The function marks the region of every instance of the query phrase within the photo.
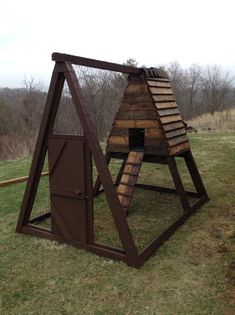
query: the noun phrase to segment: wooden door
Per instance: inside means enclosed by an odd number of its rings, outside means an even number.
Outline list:
[[[50,178],[50,194],[52,221],[52,233],[59,236],[64,239],[78,241],[82,243],[87,243],[88,235],[88,230],[89,216],[92,211],[91,207],[92,193],[92,182],[91,159],[91,155],[84,141],[84,137],[76,136],[60,136],[53,136],[49,139],[48,148],[48,155]]]

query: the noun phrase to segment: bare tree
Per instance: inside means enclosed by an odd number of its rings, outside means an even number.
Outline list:
[[[203,89],[209,112],[213,115],[215,111],[223,111],[225,107],[226,103],[226,98],[229,92],[232,88],[233,79],[230,74],[231,73],[222,71],[221,67],[217,66],[218,65],[214,65],[212,66],[208,66],[205,68],[202,81],[203,81]]]
[[[195,64],[192,64],[185,72],[185,82],[187,93],[187,119],[191,119],[194,115],[196,115],[201,112],[199,107],[201,103],[201,92],[200,94],[202,79],[202,70],[200,66]]]
[[[187,94],[187,80],[185,71],[180,65],[178,62],[174,62],[167,66],[166,70],[169,76],[171,83],[176,99],[178,105],[181,111],[181,113],[184,119],[188,119],[188,115]]]

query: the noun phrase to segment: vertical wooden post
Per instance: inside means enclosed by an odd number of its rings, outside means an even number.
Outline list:
[[[41,125],[37,140],[35,151],[32,163],[22,204],[21,210],[18,221],[16,231],[19,232],[21,231],[23,226],[29,222],[30,216],[37,190],[47,150],[48,141],[48,137],[54,122],[62,91],[65,79],[62,71],[60,65],[56,63],[52,76],[48,94]]]

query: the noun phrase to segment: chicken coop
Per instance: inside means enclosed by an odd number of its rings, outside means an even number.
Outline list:
[[[52,58],[55,62],[46,103],[28,180],[17,225],[17,232],[46,238],[75,246],[105,257],[125,261],[128,265],[138,268],[198,209],[209,199],[191,151],[190,145],[169,79],[163,71],[155,68],[139,68],[59,53],[53,53]],[[91,118],[84,99],[80,83],[75,71],[72,65],[79,65],[123,73],[128,76],[128,82],[123,95],[108,138],[105,153],[103,153],[94,124]],[[140,252],[137,248],[127,220],[133,194],[136,189],[150,190],[165,193],[171,193],[178,196],[182,207],[182,213],[175,221]],[[99,243],[94,240],[94,199],[101,194],[105,194],[123,249],[119,249],[108,245]],[[53,127],[63,87],[66,81],[74,104],[84,132],[84,135],[57,135],[53,133]],[[171,188],[137,182],[142,165],[146,163],[167,166],[175,187]],[[50,208],[48,212],[32,218],[31,214],[44,162],[48,157]],[[181,179],[181,175],[176,162],[176,158],[183,159],[196,191],[189,191],[185,189]],[[114,181],[108,167],[112,159],[121,160],[121,166]],[[51,216],[51,229],[47,229],[38,223]],[[98,175],[93,186],[93,164],[95,164]],[[189,201],[189,196],[193,196],[196,200],[192,205]]]

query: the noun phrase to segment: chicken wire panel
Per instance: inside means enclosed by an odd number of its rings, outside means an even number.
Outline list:
[[[94,238],[95,242],[96,242],[121,249],[123,249],[112,215],[112,212],[110,208],[106,198],[105,193],[102,193],[97,196],[94,199],[93,209],[94,213]],[[115,182],[116,177],[121,166],[121,160],[111,160],[109,167],[113,181]],[[98,173],[95,164],[93,160],[93,181],[95,182]],[[101,187],[102,189],[102,184]]]
[[[45,176],[41,176],[39,181],[35,198],[32,210],[30,217],[30,221],[31,220],[35,218],[46,214],[51,212],[50,197],[50,192],[49,177],[50,176],[46,175]],[[42,225],[50,230],[51,228],[51,219],[49,218],[40,222],[40,225]],[[43,172],[47,172],[48,170],[48,163],[47,156],[44,163]]]
[[[138,179],[138,183],[148,184],[151,185],[155,185],[168,188],[175,188],[171,173],[170,174],[169,166],[166,164],[162,164],[148,163],[144,162],[141,167],[140,173]],[[194,192],[196,191],[191,177],[186,164],[183,158],[177,157],[179,158],[175,158],[178,170],[185,190]]]
[[[171,188],[175,188],[175,187],[169,168],[169,166],[165,164],[161,164],[149,163],[144,162],[141,167],[140,172],[138,178],[138,183],[146,184],[151,185],[155,185],[163,187]]]
[[[121,103],[122,98],[124,94],[125,89],[127,85],[127,75],[115,72],[104,70],[100,70],[83,66],[74,66],[80,85],[83,98],[86,104],[86,107],[90,115],[97,133],[100,141],[106,141],[111,129],[113,121]]]
[[[53,134],[60,135],[78,135],[82,136],[84,134],[82,126],[77,113],[76,108],[72,99],[67,83],[65,82],[60,100],[55,120],[53,127]]]
[[[123,160],[119,159],[114,159],[112,158],[109,163],[108,166],[109,171],[113,181],[114,184],[116,179],[118,175],[118,174],[123,162]],[[96,168],[94,159],[92,159],[93,169],[93,183],[95,183],[98,175],[98,172]],[[104,147],[101,143],[102,148]],[[102,188],[102,183],[101,186]]]
[[[128,224],[130,229],[139,253],[154,239],[159,236],[172,224],[182,215],[183,211],[180,200],[176,194],[168,193],[164,193],[156,191],[136,188],[133,195],[130,206],[128,210],[128,218],[127,216]]]
[[[196,190],[191,177],[184,159],[179,157],[177,157],[175,158],[178,170],[181,177],[181,180],[183,184],[185,190],[188,191],[196,192]]]

